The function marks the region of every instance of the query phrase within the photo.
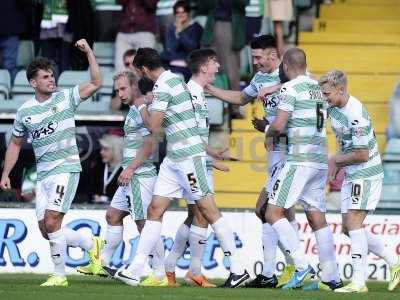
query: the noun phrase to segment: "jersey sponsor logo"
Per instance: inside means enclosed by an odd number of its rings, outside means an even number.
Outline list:
[[[55,132],[58,125],[58,123],[56,122],[50,122],[48,124],[37,129],[32,131],[31,133],[33,141],[34,140],[44,138],[54,133]]]
[[[275,96],[267,96],[266,98],[265,96],[263,103],[265,107],[273,108],[277,107],[279,98]]]

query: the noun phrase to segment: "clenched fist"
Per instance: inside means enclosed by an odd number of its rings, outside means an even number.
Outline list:
[[[88,53],[92,51],[92,50],[89,45],[85,39],[81,39],[79,40],[75,43],[75,47],[76,47],[81,51],[85,53]]]

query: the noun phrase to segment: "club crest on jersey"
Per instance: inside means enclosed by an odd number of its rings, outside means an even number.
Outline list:
[[[57,106],[53,106],[51,109],[51,110],[53,114],[57,113],[58,109]]]
[[[29,116],[27,117],[22,121],[26,124],[30,124],[32,122],[32,118]]]

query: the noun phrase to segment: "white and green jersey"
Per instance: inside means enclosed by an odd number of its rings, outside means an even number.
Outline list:
[[[245,96],[248,101],[257,97],[259,92],[263,87],[267,87],[274,86],[280,84],[279,72],[279,68],[270,73],[264,73],[259,71],[255,74],[250,83],[242,92]],[[286,139],[285,135],[278,138],[274,138],[272,151],[268,151],[268,165],[271,167],[277,163],[283,160],[287,152]],[[277,110],[280,99],[279,91],[274,93],[266,96],[263,100],[263,105],[265,117],[270,124],[273,122],[277,114]]]
[[[327,169],[326,129],[324,125],[324,121],[326,117],[326,107],[323,96],[317,81],[305,75],[302,75],[284,84],[281,89],[281,100],[277,108],[290,114],[287,125],[288,145],[288,153],[286,161],[296,165],[300,165],[312,167],[319,169]]]
[[[123,156],[122,165],[124,169],[135,159],[140,148],[143,146],[145,137],[150,135],[149,130],[145,126],[141,117],[140,113],[134,104],[130,109],[125,120],[124,129],[124,141]],[[157,175],[155,167],[153,163],[153,156],[151,156],[145,161],[144,161],[140,167],[136,169],[134,173],[143,177],[144,176],[152,177]]]
[[[357,99],[352,96],[350,96],[346,105],[342,108],[336,107],[330,107],[328,110],[328,115],[331,121],[331,124],[342,153],[348,153],[358,149],[368,149],[369,153],[369,160],[364,163],[352,165],[346,167],[346,175],[345,177],[347,181],[352,181],[360,179],[372,179],[383,178],[383,169],[380,155],[373,127],[366,107]]]
[[[79,94],[79,86],[53,93],[49,99],[41,103],[34,99],[26,101],[17,111],[13,127],[13,136],[20,137],[28,136],[28,140],[32,142],[32,146],[35,154],[38,177],[39,181],[44,179],[51,175],[64,173],[81,172],[81,168],[80,159],[75,134],[76,130],[74,116],[75,111],[81,100]]]
[[[185,82],[177,75],[169,71],[164,71],[155,83],[153,90],[153,101],[150,107],[150,111],[160,111],[165,113],[164,119],[162,125],[165,129],[167,144],[167,156],[173,160],[185,159],[197,156],[205,156],[205,145],[201,137],[196,118],[194,106],[189,92]]]
[[[192,100],[195,107],[195,111],[201,138],[206,145],[208,145],[209,135],[209,127],[210,129],[209,120],[209,112],[206,99],[204,94],[204,90],[199,84],[192,80],[188,81],[187,86],[192,97]],[[212,170],[213,166],[213,159],[207,154],[206,166],[207,164],[207,170]]]

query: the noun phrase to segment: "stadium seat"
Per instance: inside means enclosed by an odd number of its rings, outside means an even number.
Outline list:
[[[86,71],[65,71],[60,74],[57,85],[59,90],[65,89],[68,88],[72,88],[77,85],[78,85],[83,82],[85,82],[89,80],[89,73]]]
[[[363,74],[400,74],[400,61],[398,58],[400,55],[400,48],[398,47],[383,46],[369,47],[362,46],[324,45],[299,45],[306,52],[308,60],[308,68],[311,73],[324,73],[334,68],[342,70],[352,75],[352,73]]]
[[[320,9],[320,17],[326,19],[348,19],[357,20],[361,19],[378,20],[382,19],[389,20],[389,19],[398,20],[400,13],[400,6],[396,5],[379,5],[374,6],[368,5],[342,5],[340,3],[333,5],[322,5]]]
[[[11,90],[12,95],[12,99],[19,99],[26,100],[34,96],[34,92],[32,87],[30,86],[28,81],[26,77],[26,70],[22,70],[18,72],[14,81],[14,84]]]
[[[114,43],[110,42],[95,42],[93,46],[93,50],[96,57],[98,63],[102,66],[114,66],[115,47]]]
[[[383,158],[384,161],[391,161],[400,162],[400,139],[390,139],[387,143],[384,151]]]
[[[31,63],[34,58],[34,46],[32,41],[30,40],[20,40],[18,45],[17,62],[17,67],[20,68],[24,68],[24,69]]]
[[[113,79],[114,73],[110,72],[109,72],[101,74],[103,75],[103,82],[101,87],[98,91],[96,95],[96,99],[99,101],[104,101],[109,103],[110,101],[113,89]]]
[[[29,97],[24,97],[20,96],[22,97],[13,98],[6,100],[1,100],[0,102],[1,112],[15,113],[18,109],[25,101],[29,100]]]
[[[0,69],[0,99],[7,99],[10,97],[11,85],[11,79],[8,70],[4,69]]]
[[[205,94],[209,111],[209,119],[210,125],[222,125],[224,122],[224,103],[220,100],[207,94]]]
[[[214,171],[214,188],[217,193],[222,192],[249,192],[251,193],[260,191],[261,187],[265,184],[266,176],[266,162],[238,162],[222,162],[231,169],[229,172]],[[240,174],[240,180],[238,180],[238,174]]]
[[[380,20],[344,20],[326,19],[320,18],[313,21],[313,32],[333,32],[348,33],[353,34],[360,33],[375,34],[378,36],[383,33],[388,34],[400,34],[400,21],[396,20],[388,20],[384,19]]]
[[[299,43],[304,44],[314,44],[351,45],[387,45],[394,46],[398,45],[398,41],[400,36],[399,34],[388,34],[380,32],[381,33],[354,33],[332,32],[302,32],[299,36]]]
[[[108,101],[94,101],[90,98],[80,104],[77,109],[77,114],[87,114],[91,115],[104,114],[110,114],[110,102]]]

